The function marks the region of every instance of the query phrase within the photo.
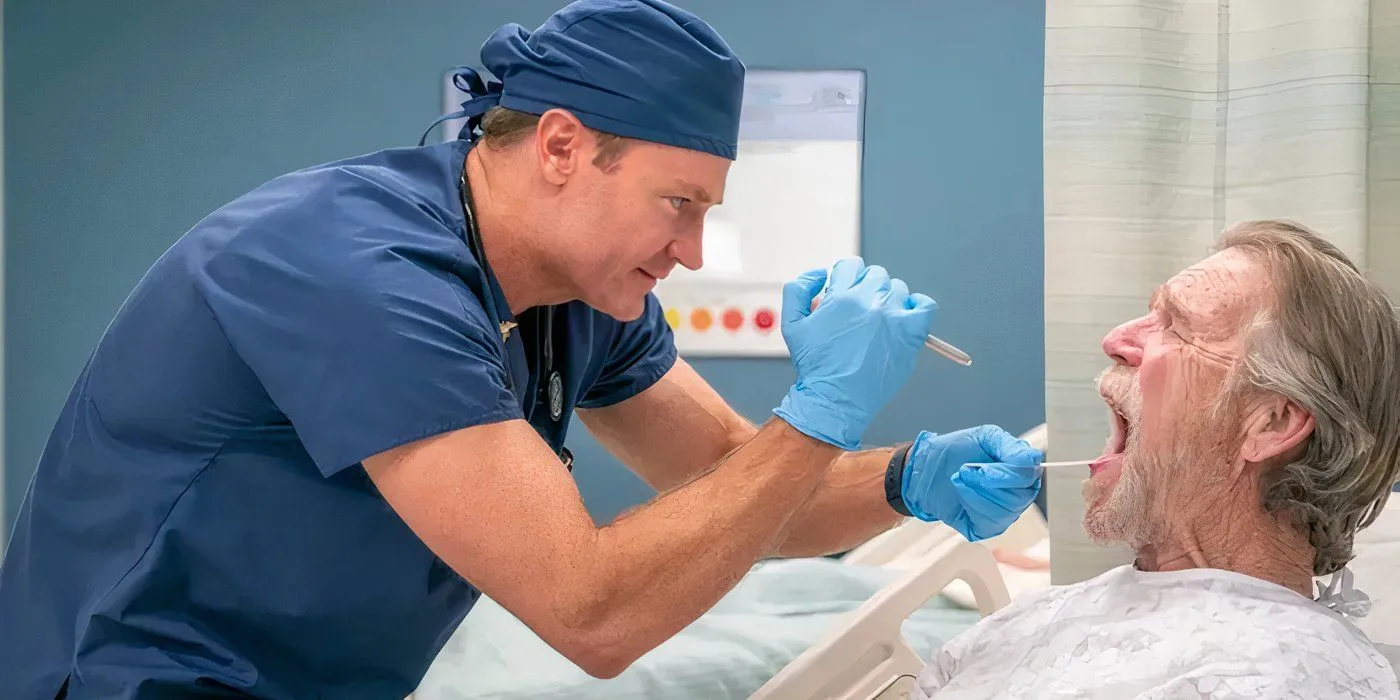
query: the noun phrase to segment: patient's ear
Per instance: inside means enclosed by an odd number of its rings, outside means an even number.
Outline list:
[[[1262,463],[1294,451],[1312,434],[1315,424],[1312,415],[1297,404],[1281,396],[1271,395],[1253,408],[1246,418],[1244,429],[1244,439],[1241,449],[1241,458],[1250,463]]]

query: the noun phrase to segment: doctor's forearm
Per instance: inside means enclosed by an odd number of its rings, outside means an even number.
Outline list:
[[[817,556],[849,550],[898,524],[903,518],[890,507],[885,498],[884,479],[893,448],[844,453],[830,469],[811,497],[789,521],[787,534],[778,549],[778,555],[785,558]]]
[[[808,499],[841,451],[801,434],[783,422],[774,420],[705,475],[664,495],[599,530],[587,557],[580,559],[573,574],[577,587],[561,581],[562,609],[555,610],[574,628],[590,630],[591,643],[623,666],[675,634],[710,608],[747,573],[755,561],[776,550],[788,519]]]

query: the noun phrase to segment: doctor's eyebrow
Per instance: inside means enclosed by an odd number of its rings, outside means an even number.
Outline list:
[[[710,204],[709,203],[719,204],[722,202],[715,202],[708,192],[703,187],[685,181],[680,179],[675,179],[672,184],[676,188],[682,190],[693,200],[702,203]]]

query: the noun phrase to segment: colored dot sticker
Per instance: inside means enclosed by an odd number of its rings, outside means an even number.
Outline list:
[[[698,331],[703,332],[709,329],[713,322],[713,318],[708,309],[700,308],[692,311],[690,315],[690,322],[693,328]]]
[[[772,311],[768,309],[760,309],[754,314],[753,323],[759,330],[764,331],[771,330],[774,324],[774,315]]]
[[[736,331],[740,329],[744,323],[744,315],[739,309],[731,308],[725,311],[722,318],[722,323],[725,328],[730,331]]]
[[[674,308],[667,308],[664,313],[664,316],[667,323],[673,330],[679,327],[681,322],[680,312]]]

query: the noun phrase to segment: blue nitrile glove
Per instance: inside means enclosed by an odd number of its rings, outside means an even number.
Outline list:
[[[848,450],[856,450],[869,423],[910,376],[931,327],[936,303],[926,295],[909,293],[907,285],[879,266],[866,266],[860,257],[838,260],[829,273],[819,270],[806,273],[784,286],[781,330],[797,372],[797,380],[774,413],[804,434]],[[820,304],[814,311],[811,304],[819,292],[824,293]]]
[[[901,490],[903,502],[913,516],[925,521],[941,521],[959,532],[970,542],[998,536],[1018,519],[1034,500],[1041,487],[1043,453],[997,426],[984,425],[943,435],[923,431],[918,435],[905,460]]]

